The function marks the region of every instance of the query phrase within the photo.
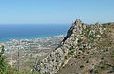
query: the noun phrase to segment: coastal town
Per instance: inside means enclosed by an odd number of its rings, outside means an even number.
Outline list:
[[[41,38],[25,39],[13,39],[3,43],[1,44],[4,44],[5,50],[6,51],[5,54],[7,58],[8,62],[10,65],[18,70],[22,70],[26,69],[30,70],[33,66],[33,65],[37,63],[38,60],[42,59],[52,51],[59,45],[63,38],[63,36],[58,36],[56,37],[49,37]]]

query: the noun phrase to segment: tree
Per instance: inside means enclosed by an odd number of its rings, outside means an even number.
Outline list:
[[[5,60],[4,53],[5,49],[4,51],[4,46],[2,45],[0,45],[0,74],[6,74],[7,70],[6,72],[7,68],[7,64]]]

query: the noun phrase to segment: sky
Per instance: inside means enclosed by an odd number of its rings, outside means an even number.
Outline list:
[[[67,24],[71,23],[76,19],[80,19],[85,22],[87,23],[102,22],[114,22],[114,0],[0,0],[0,24]]]

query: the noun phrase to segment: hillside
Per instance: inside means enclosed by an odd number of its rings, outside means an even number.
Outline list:
[[[114,24],[112,23],[98,24],[100,23],[92,24],[88,24],[90,25],[81,22],[81,20],[77,19],[72,25],[70,29],[68,31],[67,35],[63,40],[59,46],[54,50],[46,57],[42,60],[39,60],[37,64],[35,66],[33,70],[34,72],[34,70],[38,71],[42,74],[77,74],[114,74],[114,43]]]
[[[99,40],[95,39],[92,42],[91,48],[87,49],[89,48],[83,48],[82,50],[86,52],[82,52],[81,50],[81,53],[75,54],[76,55],[72,57],[65,66],[61,68],[57,74],[114,74],[114,61],[113,63],[114,59],[114,39],[113,41],[114,37],[114,24],[110,25],[112,24],[109,25],[105,24],[104,23],[103,28],[105,28],[105,30],[103,34],[100,38]],[[82,47],[83,42],[81,45]]]

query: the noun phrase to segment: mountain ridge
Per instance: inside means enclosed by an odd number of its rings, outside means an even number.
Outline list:
[[[108,43],[107,42],[105,46],[105,42],[108,40],[106,39],[109,35],[110,37],[110,32],[106,32],[110,30],[107,30],[107,25],[112,25],[110,24],[101,24],[97,23],[93,25],[87,25],[83,23],[82,23],[80,19],[77,19],[72,25],[68,31],[67,35],[63,40],[59,46],[54,50],[45,58],[37,63],[35,68],[33,69],[38,71],[42,74],[57,74],[55,73],[62,74],[93,74],[97,71],[93,69],[96,69],[96,66],[98,66],[100,62],[101,64],[103,57],[104,59],[104,55],[110,55],[110,53],[108,53],[108,50],[103,48],[108,44],[109,45],[111,45],[110,40],[111,42],[111,39],[107,39],[109,40]],[[75,64],[74,66],[76,66],[75,71],[73,70],[70,71],[70,69],[69,70],[67,68],[66,66],[70,65],[68,63],[73,59],[78,60],[73,64]],[[66,71],[67,69],[69,71],[64,72],[64,67],[66,67]],[[109,46],[105,47],[108,48],[109,48]],[[71,68],[73,68],[73,66],[70,67]],[[104,45],[103,43],[104,40]],[[100,74],[99,71],[98,73]],[[101,46],[102,45],[104,46]]]

